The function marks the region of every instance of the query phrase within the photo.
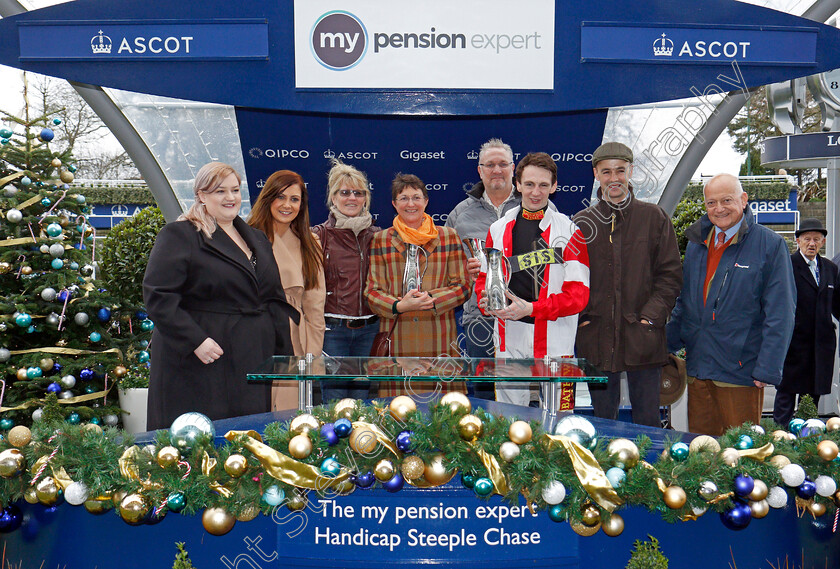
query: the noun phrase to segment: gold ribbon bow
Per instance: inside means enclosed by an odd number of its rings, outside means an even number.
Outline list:
[[[624,503],[607,479],[596,458],[591,452],[568,437],[557,435],[544,435],[550,444],[560,445],[567,453],[571,460],[575,473],[586,491],[601,507],[611,512]]]
[[[217,464],[217,460],[209,455],[207,451],[204,451],[202,459],[201,469],[204,476],[210,478]],[[209,488],[218,494],[226,498],[231,498],[233,491],[220,483],[216,481],[210,481]]]
[[[494,486],[494,493],[504,496],[509,492],[508,482],[499,464],[495,458],[481,448],[474,446],[472,447],[481,460],[487,471],[488,475]]]
[[[764,460],[772,455],[775,449],[773,444],[768,442],[768,443],[758,448],[738,450],[739,455],[743,458],[750,458],[757,461],[763,462]]]

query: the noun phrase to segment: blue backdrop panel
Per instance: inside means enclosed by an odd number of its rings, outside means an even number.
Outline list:
[[[251,198],[255,201],[261,187],[270,174],[279,169],[295,170],[303,176],[310,194],[310,216],[313,224],[323,222],[328,212],[325,203],[329,157],[333,156],[366,172],[373,185],[374,203],[371,210],[380,216],[378,223],[382,226],[390,226],[394,212],[391,202],[390,183],[396,172],[416,174],[426,183],[430,196],[427,212],[434,215],[436,222],[443,223],[445,217],[479,178],[477,170],[479,146],[490,138],[500,137],[513,147],[515,162],[532,150],[550,153],[558,165],[558,190],[552,198],[558,209],[570,214],[579,211],[591,194],[593,179],[591,153],[601,144],[607,111],[596,111],[511,118],[499,117],[474,118],[460,117],[358,117],[303,114],[237,109],[237,119]]]
[[[336,96],[336,90],[298,90],[295,85],[293,4],[292,0],[235,2],[212,0],[185,2],[178,0],[78,0],[0,20],[0,60],[2,64],[90,84],[199,101],[208,101],[256,108],[362,114],[524,114],[598,108],[689,97],[693,86],[702,92],[714,86],[723,91],[771,83],[840,67],[840,30],[769,9],[730,0],[698,0],[674,2],[639,2],[631,0],[593,0],[586,2],[556,2],[553,89],[535,92],[517,92],[517,69],[497,69],[511,78],[509,91],[426,89],[398,91],[354,90],[352,97]],[[233,34],[212,54],[219,61],[198,61],[186,53],[183,37],[200,37],[190,26],[221,19],[265,20],[268,26],[268,59],[256,61],[240,61],[246,46]],[[612,44],[633,46],[633,50],[605,52],[597,42],[582,53],[582,27],[618,21],[624,26],[615,30]],[[27,42],[40,42],[37,60],[21,60],[20,22],[58,23],[53,34],[25,38]],[[149,45],[150,37],[177,38],[169,41],[170,51],[131,53],[117,50],[125,38],[129,45]],[[94,60],[66,59],[99,44],[98,30],[112,39],[112,53],[98,52]],[[658,56],[652,50],[664,33],[674,45],[673,54]],[[90,26],[90,37],[72,31],[80,21]],[[789,31],[792,42],[772,41],[780,31]],[[383,11],[400,9],[395,3],[379,0]],[[788,52],[807,54],[803,61],[791,61]],[[643,51],[654,64],[636,59]],[[179,27],[174,36],[162,22]],[[732,69],[733,58],[741,64],[739,73]],[[444,15],[440,17],[441,30],[449,23]],[[507,10],[528,9],[518,5],[505,6]],[[485,9],[481,2],[474,1],[476,11]],[[334,9],[342,9],[343,3],[336,0]],[[741,27],[731,33],[733,23]],[[741,49],[747,41],[752,49]]]

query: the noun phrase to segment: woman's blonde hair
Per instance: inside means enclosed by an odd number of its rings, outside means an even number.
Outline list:
[[[195,201],[188,211],[179,216],[178,220],[186,220],[191,222],[198,231],[202,231],[210,239],[217,226],[215,218],[208,213],[204,205],[199,198],[199,193],[210,193],[216,190],[226,178],[232,174],[236,177],[238,183],[241,184],[241,177],[232,166],[219,162],[212,162],[203,166],[196,175],[194,182],[194,191]]]
[[[339,160],[333,159],[331,168],[328,174],[328,189],[326,202],[328,207],[332,206],[333,200],[336,194],[345,183],[353,188],[361,190],[365,193],[365,203],[364,210],[370,210],[371,194],[368,180],[365,174],[352,166],[345,164]]]

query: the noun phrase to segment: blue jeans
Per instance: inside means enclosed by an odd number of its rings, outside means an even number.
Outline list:
[[[481,318],[470,322],[464,327],[465,343],[465,355],[470,358],[495,358],[494,333],[494,323],[492,318]],[[480,399],[495,401],[494,383],[490,382],[468,382],[468,394]]]
[[[379,329],[379,323],[376,322],[356,329],[335,326],[329,329],[325,333],[323,345],[323,351],[330,356],[344,356],[369,357],[374,338]],[[331,381],[321,383],[322,399],[324,403],[334,400],[346,398],[363,399],[369,399],[370,381]]]

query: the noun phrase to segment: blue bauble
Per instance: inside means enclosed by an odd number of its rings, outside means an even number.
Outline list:
[[[79,204],[84,204],[86,201],[86,199],[84,195],[82,195],[80,194],[76,196],[76,202]],[[70,169],[69,167],[68,170]]]
[[[339,463],[336,459],[330,457],[325,459],[320,466],[320,470],[322,475],[330,478],[333,478],[339,474],[341,470],[341,467]]]
[[[71,164],[72,165],[67,166],[67,171],[68,169],[71,173],[75,173],[77,171],[77,167],[76,166]]]
[[[6,145],[10,143],[9,139],[5,138],[0,138],[0,145]]]
[[[63,368],[62,364],[55,362],[52,369],[50,371],[49,375],[56,375],[60,373]]]
[[[613,488],[617,488],[623,482],[626,477],[626,473],[623,469],[616,467],[612,467],[607,470],[605,474],[608,480],[613,487]]]
[[[51,267],[55,270],[59,270],[63,268],[64,266],[64,262],[62,259],[56,258],[50,262]]]
[[[474,488],[475,483],[476,479],[476,476],[472,474],[465,474],[461,473],[461,481],[463,486],[470,489]]]
[[[548,510],[548,515],[551,520],[555,522],[561,522],[565,520],[565,516],[564,512],[565,508],[562,504],[552,505]]]
[[[148,314],[144,311],[138,311],[134,314],[138,320],[144,320],[148,318]]]
[[[389,492],[394,493],[400,491],[403,487],[405,483],[404,479],[400,473],[396,473],[391,479],[381,484]]]
[[[101,419],[97,417],[92,417],[89,422],[90,423],[96,425],[101,425],[102,423]]]
[[[38,327],[34,325],[30,325],[27,329],[27,333],[30,334],[35,333],[39,331]]]
[[[285,497],[285,493],[283,489],[276,485],[273,485],[266,488],[261,498],[263,502],[264,502],[270,506],[277,506],[283,503]]]
[[[110,320],[111,314],[110,309],[106,307],[102,307],[97,311],[97,315],[98,319],[102,322],[106,322]]]
[[[413,433],[412,431],[407,431],[407,430],[399,433],[396,439],[396,445],[399,450],[403,452],[411,452],[411,437]]]
[[[146,319],[146,320],[141,321],[140,326],[142,330],[148,332],[153,330],[154,328],[154,323],[152,320]]]
[[[150,342],[146,339],[142,339],[144,340],[140,340],[138,343],[139,346],[144,349],[148,347],[149,343]]]
[[[60,393],[62,389],[60,385],[58,383],[52,382],[54,383],[49,384],[46,389],[48,393]]]
[[[355,485],[360,488],[368,488],[372,486],[375,482],[375,478],[373,473],[369,471],[360,473],[352,477],[352,479]]]
[[[54,136],[54,132],[50,129],[45,127],[41,131],[39,137],[42,141],[47,142],[53,140]]]
[[[72,293],[65,289],[60,291],[59,292],[57,296],[58,300],[63,303],[72,297]]]
[[[69,424],[78,425],[81,419],[81,418],[79,414],[74,412],[69,414],[66,420]]]
[[[334,430],[337,435],[342,438],[349,436],[352,430],[352,424],[347,418],[342,418],[335,421],[333,425]]]
[[[13,131],[7,128],[0,128],[0,137],[8,139],[9,138],[13,135]]]
[[[21,328],[25,328],[29,327],[32,322],[32,318],[29,314],[23,313],[19,313],[15,318],[15,324]]]
[[[794,434],[798,436],[805,422],[802,418],[794,418],[789,422],[788,427],[789,431]]]
[[[85,394],[90,394],[95,392],[96,390],[96,388],[94,386],[90,385],[86,385],[83,390]]]
[[[72,261],[69,266],[71,270],[76,271],[80,270],[79,269],[79,266],[77,262],[73,261]]]
[[[88,381],[94,378],[94,374],[95,375],[93,370],[89,368],[83,368],[79,373],[79,378],[84,381]]]
[[[338,435],[335,432],[334,427],[332,423],[325,423],[320,430],[322,436],[330,447],[338,443],[339,439]]]
[[[15,426],[15,424],[13,420],[9,418],[2,418],[4,419],[0,419],[0,430],[9,430]]]
[[[816,493],[816,486],[814,482],[806,478],[804,482],[796,488],[796,492],[799,497],[805,499],[810,499],[814,497]]]
[[[731,530],[735,531],[745,529],[749,524],[752,518],[749,505],[740,501],[735,501],[734,507],[724,512],[719,513],[721,520],[724,526]]]
[[[43,376],[43,370],[39,367],[33,366],[28,368],[26,374],[29,379],[35,379]]]
[[[686,443],[682,442],[677,442],[671,445],[669,453],[672,459],[676,461],[683,461],[688,458],[689,452],[689,447]]]
[[[102,338],[100,333],[96,332],[91,332],[89,336],[90,341],[94,343],[98,343]]]
[[[743,450],[752,449],[754,446],[754,442],[752,438],[748,435],[740,435],[738,440],[736,443],[735,448],[739,450]]]
[[[21,526],[23,519],[23,515],[19,507],[15,504],[11,504],[0,511],[0,533],[9,533],[16,530]]]
[[[32,181],[28,176],[25,176],[20,179],[20,184],[23,186],[27,186],[31,185]]]
[[[48,207],[51,205],[51,201],[48,197],[44,197],[40,202],[43,207]]]
[[[733,489],[736,495],[744,497],[750,494],[754,488],[754,479],[748,475],[742,474],[738,474],[734,480]]]
[[[185,499],[184,495],[180,492],[173,492],[168,496],[167,501],[167,506],[169,510],[176,513],[181,511],[185,506]]]
[[[60,125],[62,121],[58,118],[54,118],[52,121],[55,126]]]
[[[144,519],[143,518],[143,523],[147,525],[155,525],[161,522],[164,518],[166,514],[166,509],[161,509],[156,516],[154,507],[150,507],[148,512]]]
[[[145,363],[149,361],[150,359],[150,355],[148,351],[144,350],[137,353],[137,359],[139,363]]]
[[[481,477],[476,479],[474,486],[474,490],[477,495],[482,496],[486,496],[490,495],[494,491],[493,482],[489,478]]]
[[[56,223],[51,223],[47,226],[46,231],[47,235],[53,238],[57,237],[62,234],[63,230],[60,224]]]

